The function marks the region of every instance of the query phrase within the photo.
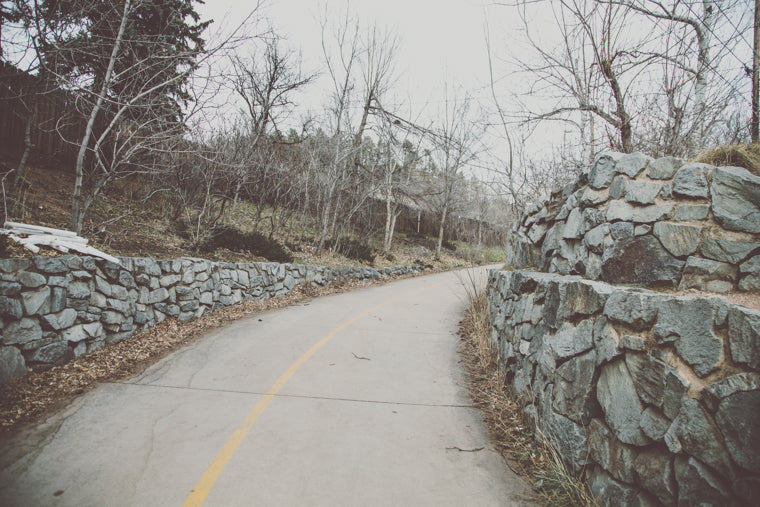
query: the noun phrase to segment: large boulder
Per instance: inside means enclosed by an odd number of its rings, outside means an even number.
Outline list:
[[[728,314],[728,339],[731,355],[734,362],[746,365],[756,370],[760,369],[760,312],[737,305],[732,307]]]
[[[662,186],[660,183],[652,182],[647,182],[629,181],[626,186],[625,191],[625,201],[636,204],[653,204],[655,199],[660,193]]]
[[[25,361],[20,351],[16,348],[12,346],[0,346],[0,384],[6,383],[26,374],[27,372]]]
[[[673,255],[677,257],[682,257],[691,255],[696,251],[700,244],[703,227],[663,222],[657,222],[653,228],[653,233],[660,241],[665,248]]]
[[[679,279],[685,263],[669,253],[656,238],[650,235],[635,237],[615,242],[613,246],[605,250],[602,260],[602,280],[613,283],[624,283],[641,284],[655,286],[673,286]]]
[[[588,427],[589,453],[594,462],[600,465],[614,477],[621,481],[632,483],[634,479],[633,470],[633,463],[636,456],[636,448],[624,444],[617,439],[609,428],[599,419],[592,419]]]
[[[605,421],[621,442],[633,445],[646,445],[650,440],[643,432],[640,424],[643,408],[636,391],[635,385],[623,360],[619,360],[602,367],[597,384],[597,397],[605,416]]]
[[[683,450],[711,467],[719,473],[727,477],[733,476],[729,455],[725,446],[723,436],[708,412],[704,410],[698,401],[694,399],[684,399],[678,416],[674,422],[675,432]]]
[[[619,158],[615,166],[615,173],[624,174],[631,178],[635,178],[652,162],[652,158],[639,152],[633,152],[635,153],[625,154]]]
[[[591,187],[595,189],[600,189],[609,187],[616,173],[615,168],[616,162],[623,156],[618,153],[607,153],[597,156],[597,157],[589,173],[588,180]]]
[[[699,163],[691,163],[681,168],[676,175],[673,181],[673,191],[677,196],[697,198],[706,198],[709,196],[708,179],[714,168],[714,167],[707,164]]]
[[[748,291],[760,291],[760,255],[755,255],[739,266],[739,270],[741,277],[739,285],[740,289]]]
[[[649,167],[647,172],[647,176],[653,179],[665,180],[672,179],[678,169],[683,166],[683,161],[677,158],[668,156],[666,157],[659,158],[650,162]]]
[[[744,469],[760,474],[760,416],[760,390],[756,389],[749,391],[739,391],[724,398],[719,405],[716,415],[715,420],[725,439],[727,448],[734,461]]]
[[[569,360],[564,363],[556,370],[553,408],[556,412],[564,415],[579,424],[587,424],[595,406],[594,387],[594,373],[596,365],[596,353],[592,350],[587,353]]]
[[[747,241],[731,241],[708,237],[702,243],[700,247],[700,254],[704,257],[718,261],[734,264],[739,264],[754,253],[760,252],[760,243]]]
[[[712,292],[727,292],[733,289],[737,280],[738,272],[737,267],[731,264],[716,261],[693,256],[688,258],[684,268],[682,277],[677,290],[685,290],[691,288]]]
[[[654,334],[660,343],[674,343],[679,355],[692,367],[699,376],[704,377],[714,370],[723,358],[723,341],[713,332],[713,325],[719,308],[712,300],[701,298],[668,298],[660,302],[657,321],[654,327]]]
[[[608,206],[606,213],[607,220],[611,222],[620,221],[639,223],[652,223],[663,220],[669,219],[673,213],[674,205],[670,203],[656,205],[634,206],[626,202],[620,201],[612,201]]]
[[[679,505],[687,506],[708,505],[718,506],[731,505],[729,498],[729,485],[694,458],[676,457],[674,469],[679,491]]]
[[[726,229],[754,233],[760,233],[760,177],[755,176],[745,169],[736,167],[722,167],[714,169],[711,187],[712,197],[712,209],[716,221]]]

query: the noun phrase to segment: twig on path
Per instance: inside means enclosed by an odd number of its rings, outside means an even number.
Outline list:
[[[371,359],[367,357],[359,356],[356,354],[352,352],[353,356],[357,359],[364,360],[371,360]]]
[[[450,450],[456,450],[462,452],[476,452],[480,451],[484,449],[484,447],[480,447],[471,449],[463,449],[455,446],[453,447],[448,447],[445,449]]]

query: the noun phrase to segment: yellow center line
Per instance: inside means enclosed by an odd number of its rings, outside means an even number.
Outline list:
[[[227,441],[206,470],[185,501],[182,507],[198,507],[202,506],[219,476],[257,420],[265,410],[274,397],[305,362],[336,335],[357,321],[383,307],[405,297],[433,288],[444,282],[440,282],[429,286],[408,292],[385,301],[355,316],[337,327],[316,343],[293,363],[266,392]]]

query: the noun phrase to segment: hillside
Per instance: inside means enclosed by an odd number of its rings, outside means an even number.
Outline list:
[[[275,260],[246,251],[235,251],[222,247],[213,250],[194,247],[180,232],[167,216],[167,203],[159,192],[146,201],[147,186],[134,178],[116,182],[104,190],[89,210],[82,236],[88,239],[90,245],[112,255],[127,256],[148,256],[167,259],[192,256],[221,261],[242,262]],[[384,266],[422,262],[443,269],[471,263],[500,262],[504,258],[500,248],[480,248],[462,243],[449,243],[438,261],[432,254],[435,239],[417,236],[396,235],[391,255],[386,258],[379,254],[382,243],[382,230],[377,238],[371,237],[368,244],[374,255],[374,262],[361,261],[330,252],[317,253],[308,226],[309,218],[298,217],[294,222],[298,225],[285,237],[275,235],[274,239],[285,246],[296,262],[331,266],[360,265]],[[73,186],[73,175],[61,169],[55,160],[35,160],[29,166],[16,203],[11,199],[5,199],[5,220],[32,224],[67,230],[71,207],[71,190]],[[253,232],[256,219],[254,207],[243,200],[230,211],[222,223],[244,232]],[[33,254],[16,245],[10,245],[3,257],[28,256]],[[0,159],[0,170],[5,174],[15,167],[16,160]],[[266,219],[259,217],[258,222],[265,225]],[[43,255],[58,255],[51,250]],[[268,231],[260,230],[260,234],[267,235]],[[302,224],[308,224],[302,229],[297,228]]]

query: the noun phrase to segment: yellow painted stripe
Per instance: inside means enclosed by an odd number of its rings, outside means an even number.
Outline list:
[[[408,292],[385,301],[348,320],[332,331],[320,340],[294,362],[267,391],[246,417],[242,424],[236,429],[206,470],[191,492],[182,507],[198,507],[202,506],[219,476],[257,420],[265,410],[274,397],[305,362],[336,335],[357,321],[383,307],[405,297],[430,289],[441,283],[437,283],[417,290]]]

